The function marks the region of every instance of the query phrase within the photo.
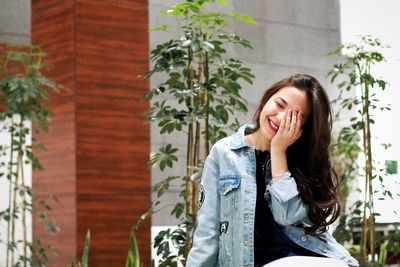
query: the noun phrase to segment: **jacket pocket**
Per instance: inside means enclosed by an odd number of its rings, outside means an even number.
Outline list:
[[[239,193],[240,177],[230,176],[226,177],[221,177],[219,183],[219,190],[221,197],[221,206],[222,214],[226,216],[230,216],[235,212],[238,210],[239,198]]]

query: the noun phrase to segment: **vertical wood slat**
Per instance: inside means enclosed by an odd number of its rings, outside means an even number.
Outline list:
[[[44,143],[46,147],[45,151],[34,149],[44,168],[44,171],[33,171],[32,183],[34,196],[39,197],[44,197],[49,194],[54,194],[58,199],[59,203],[49,202],[52,209],[48,216],[58,224],[61,231],[54,235],[50,235],[44,230],[43,225],[38,219],[38,213],[35,212],[33,222],[33,237],[38,238],[45,244],[51,244],[60,254],[56,257],[49,253],[49,266],[65,266],[76,258],[77,244],[76,177],[76,152],[75,119],[76,115],[75,98],[75,35],[74,31],[75,27],[74,14],[75,5],[73,1],[32,1],[32,35],[32,44],[39,44],[48,55],[47,61],[51,68],[46,74],[72,91],[64,92],[60,95],[52,95],[48,107],[55,113],[49,133],[38,134],[33,131],[32,138]]]
[[[71,262],[72,258],[80,258],[87,229],[91,231],[90,266],[123,266],[129,246],[129,232],[135,220],[146,210],[150,202],[150,174],[146,166],[150,148],[149,127],[143,123],[143,113],[148,106],[137,101],[148,89],[148,82],[135,77],[148,70],[148,1],[88,1],[75,0],[53,1],[37,0],[32,2],[32,43],[40,44],[50,55],[49,61],[54,66],[49,74],[56,80],[69,88],[71,92],[52,97],[50,105],[56,114],[50,133],[34,136],[47,144],[47,151],[40,154],[45,170],[34,172],[34,192],[40,195],[50,192],[59,196],[60,204],[53,205],[55,209],[51,215],[61,227],[61,233],[48,239],[38,223],[34,223],[34,235],[52,243],[61,253],[59,258],[52,258],[50,266],[65,266]],[[137,236],[142,261],[148,265],[150,261],[150,220],[142,224]]]

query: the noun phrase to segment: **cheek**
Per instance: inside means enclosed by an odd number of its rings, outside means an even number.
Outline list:
[[[278,111],[278,109],[274,107],[268,106],[264,106],[264,107],[261,112],[261,116],[268,116],[274,114],[276,114]]]
[[[269,115],[269,111],[268,110],[264,108],[261,112],[260,114],[259,123],[262,123],[260,124],[264,123],[264,122]]]

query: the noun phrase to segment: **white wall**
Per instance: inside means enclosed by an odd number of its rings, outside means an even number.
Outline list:
[[[0,165],[0,172],[5,173],[3,177],[0,178],[0,211],[4,211],[8,208],[9,198],[9,181],[6,177],[7,172],[8,174],[7,163],[10,159],[10,154],[9,150],[11,142],[8,130],[3,128],[8,128],[12,121],[0,122],[0,144],[7,147],[5,154],[0,154],[0,162],[3,162],[7,165]],[[7,242],[7,225],[6,221],[2,220],[0,222],[0,238],[2,242],[0,244],[0,266],[5,266],[6,260],[6,246],[5,242]],[[23,169],[24,169],[25,185],[32,187],[32,170],[30,164],[24,164]],[[28,241],[32,241],[32,217],[30,212],[26,212],[27,233],[27,237]],[[21,213],[19,213],[20,220],[17,220],[17,224],[15,230],[15,240],[22,240],[23,233],[22,235]],[[15,259],[17,259],[22,251],[21,245],[19,247],[19,251],[14,253],[16,255]],[[27,122],[24,126],[31,129],[31,123]],[[27,137],[28,142],[27,146],[31,144],[31,136]],[[17,205],[20,206],[21,200],[20,197]],[[15,122],[19,120],[18,117],[14,117]],[[18,179],[21,180],[21,177]]]

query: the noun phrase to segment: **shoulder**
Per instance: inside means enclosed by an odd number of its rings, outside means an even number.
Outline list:
[[[224,151],[228,146],[232,137],[230,136],[226,137],[225,137],[217,141],[212,147],[208,155],[207,159],[211,160],[215,162],[218,162],[224,154]]]
[[[238,131],[230,135],[219,140],[213,145],[209,154],[213,159],[223,158],[224,154],[229,151],[232,150],[239,150],[244,147],[247,146],[245,142],[245,137],[244,133],[247,127],[251,129],[255,127],[254,126],[249,124],[246,124],[244,125],[238,129]]]
[[[211,152],[216,153],[221,153],[228,148],[230,148],[230,147],[235,140],[236,139],[238,138],[238,133],[234,133],[229,136],[223,138],[219,140],[212,146],[210,154]]]
[[[228,146],[232,139],[233,139],[233,135],[232,135],[225,137],[217,141],[213,146],[213,148],[217,150],[221,150],[222,148],[222,150],[227,146]]]

